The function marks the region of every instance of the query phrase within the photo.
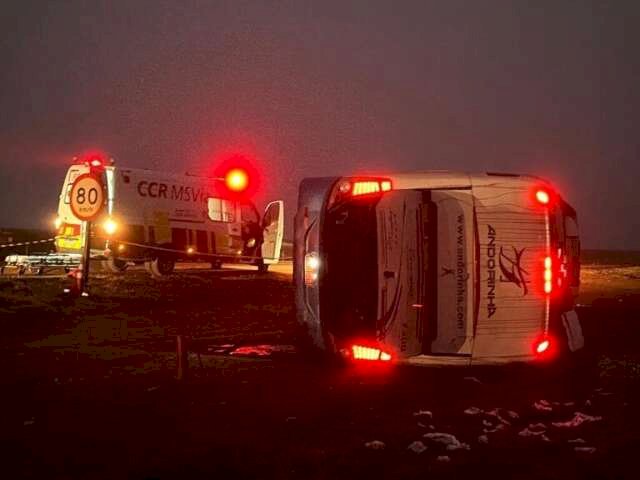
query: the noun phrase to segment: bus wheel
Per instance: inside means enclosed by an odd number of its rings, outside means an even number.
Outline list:
[[[169,275],[174,271],[175,263],[172,259],[164,257],[158,257],[150,262],[146,262],[149,264],[149,270],[153,276],[158,278],[163,277]]]
[[[119,259],[113,257],[109,257],[108,259],[102,262],[102,266],[104,270],[110,271],[116,273],[122,273],[127,269],[128,265],[125,260]]]

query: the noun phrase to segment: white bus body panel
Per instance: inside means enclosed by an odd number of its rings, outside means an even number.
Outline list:
[[[498,180],[473,182],[479,246],[479,292],[477,321],[473,359],[496,357],[516,357],[533,358],[533,342],[547,329],[549,300],[541,291],[544,268],[544,258],[549,248],[549,234],[546,210],[527,201],[533,184],[531,180],[509,177]]]

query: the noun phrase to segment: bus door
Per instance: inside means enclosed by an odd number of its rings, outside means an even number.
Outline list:
[[[378,275],[378,302],[376,328],[377,339],[390,347],[402,356],[413,356],[422,353],[424,336],[429,313],[427,277],[428,267],[428,232],[422,229],[424,224],[422,212],[423,194],[418,190],[395,190],[387,193],[381,198],[376,207],[377,227]]]
[[[431,202],[435,208],[437,240],[437,257],[433,263],[435,268],[437,297],[435,331],[430,332],[430,352],[424,353],[455,355],[471,355],[474,331],[474,292],[475,238],[473,194],[471,188],[431,190]]]

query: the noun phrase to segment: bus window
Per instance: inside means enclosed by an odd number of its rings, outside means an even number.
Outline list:
[[[228,200],[217,198],[208,198],[208,212],[209,218],[213,221],[224,222],[231,223],[235,221],[235,204]]]

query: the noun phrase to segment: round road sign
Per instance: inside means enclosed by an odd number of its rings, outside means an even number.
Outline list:
[[[79,220],[86,221],[92,221],[100,214],[104,205],[105,197],[103,185],[99,178],[91,174],[84,174],[77,177],[72,185],[70,193],[70,205],[72,212]]]

